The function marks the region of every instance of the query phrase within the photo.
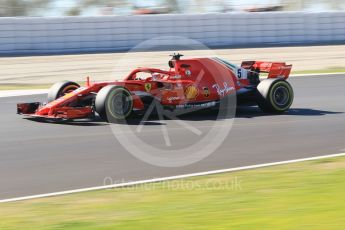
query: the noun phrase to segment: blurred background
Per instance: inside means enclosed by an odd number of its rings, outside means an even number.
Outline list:
[[[165,69],[168,55],[178,51],[188,55],[202,56],[206,47],[225,59],[239,64],[243,59],[252,60],[284,61],[294,65],[293,71],[341,71],[345,69],[345,47],[344,43],[345,31],[345,1],[341,0],[237,0],[120,0],[0,0],[0,84],[50,84],[60,78],[78,81],[85,76],[91,76],[95,80],[103,80],[116,77],[120,78],[135,66],[151,66]],[[133,58],[127,58],[127,65],[114,69],[116,62],[128,51],[134,52]],[[190,41],[187,45],[186,38]]]
[[[138,0],[0,0],[0,17],[16,17],[21,16],[48,17],[71,16],[88,16],[111,15],[166,14],[184,14],[207,13],[214,13],[239,12],[243,11],[250,12],[287,11],[303,11],[310,12],[337,11],[345,9],[345,1],[341,0],[318,0],[314,1],[310,0],[243,0],[241,1],[227,0],[148,0],[144,1]]]

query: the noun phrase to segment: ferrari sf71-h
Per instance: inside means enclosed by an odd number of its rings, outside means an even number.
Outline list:
[[[59,82],[53,85],[49,91],[46,103],[35,102],[31,103],[21,103],[17,105],[17,113],[36,118],[71,120],[93,117],[96,113],[107,122],[117,122],[129,119],[133,113],[143,114],[153,102],[157,103],[164,109],[172,111],[191,108],[207,108],[219,106],[220,102],[230,96],[236,96],[238,103],[256,103],[264,112],[273,113],[281,113],[287,111],[292,104],[294,95],[291,85],[286,81],[293,66],[280,62],[244,61],[238,66],[220,58],[181,58],[181,54],[174,54],[168,63],[169,68],[165,70],[153,68],[135,68],[124,80],[101,82],[92,82],[88,79],[84,87],[74,82],[68,81]],[[261,75],[266,75],[264,80]]]

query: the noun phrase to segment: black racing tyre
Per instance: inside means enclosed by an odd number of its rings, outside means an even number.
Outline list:
[[[102,119],[108,122],[115,123],[122,122],[126,120],[132,115],[133,111],[133,99],[130,91],[123,87],[119,86],[108,85],[101,89],[98,93],[96,97],[95,104],[95,110],[99,115]]]
[[[61,81],[63,82],[58,82],[56,83],[49,89],[48,94],[47,101],[50,102],[55,100],[60,97],[64,96],[64,95],[73,91],[81,87],[80,86],[80,85],[74,82],[68,81]]]
[[[261,81],[257,88],[259,93],[259,98],[257,102],[260,109],[265,112],[274,113],[282,113],[288,110],[292,104],[294,97],[294,93],[292,88],[290,84],[286,81],[282,79],[268,79]]]

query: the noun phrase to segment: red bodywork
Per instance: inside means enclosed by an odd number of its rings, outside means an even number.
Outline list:
[[[142,95],[149,95],[159,100],[162,105],[179,108],[189,104],[198,103],[204,103],[218,101],[227,95],[236,93],[241,89],[247,87],[255,86],[250,79],[250,75],[254,73],[257,75],[262,72],[268,73],[268,78],[288,78],[291,70],[291,66],[284,63],[278,63],[254,61],[249,61],[243,62],[241,66],[232,66],[226,65],[216,58],[203,58],[182,59],[173,59],[169,62],[170,70],[164,70],[152,68],[138,68],[134,70],[126,77],[122,80],[109,82],[98,82],[90,83],[88,80],[85,86],[77,89],[47,104],[31,103],[22,103],[17,106],[18,113],[34,117],[41,117],[55,119],[75,119],[91,117],[94,113],[94,109],[92,104],[80,106],[80,103],[87,98],[94,98],[101,89],[108,85],[113,85],[122,86],[128,89],[132,94],[134,105],[134,110],[143,110],[145,106],[142,100]],[[142,73],[148,73],[152,76],[142,79],[136,76]]]

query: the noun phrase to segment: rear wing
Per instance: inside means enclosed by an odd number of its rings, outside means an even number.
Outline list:
[[[292,67],[292,65],[286,65],[286,63],[282,62],[272,62],[252,61],[243,61],[241,65],[242,68],[259,73],[268,73],[268,78],[282,78],[286,79],[289,77]]]

